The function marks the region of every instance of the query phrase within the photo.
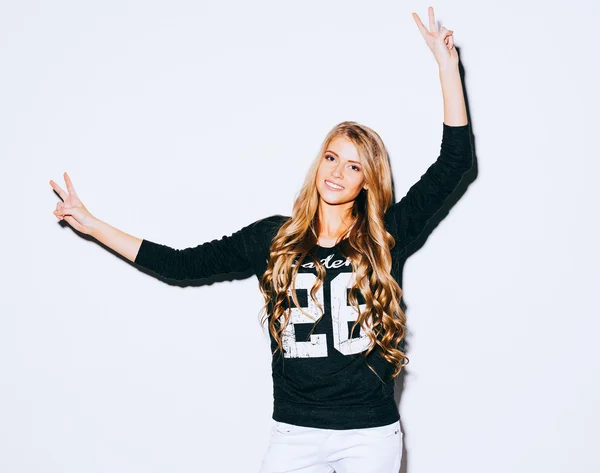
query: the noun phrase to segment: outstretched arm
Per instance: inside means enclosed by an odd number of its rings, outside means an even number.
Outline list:
[[[53,213],[60,220],[66,220],[75,230],[89,235],[134,263],[149,270],[162,277],[175,280],[196,280],[229,273],[242,272],[252,268],[256,257],[262,256],[268,243],[267,238],[285,218],[281,216],[275,216],[257,221],[228,236],[193,247],[182,249],[176,249],[130,235],[94,217],[80,200],[67,173],[64,173],[67,190],[63,189],[51,179],[50,184],[63,200],[57,204]]]

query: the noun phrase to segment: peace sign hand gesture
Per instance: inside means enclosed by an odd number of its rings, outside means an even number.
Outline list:
[[[437,25],[435,21],[433,7],[428,7],[429,25],[429,30],[425,27],[417,14],[413,12],[413,17],[428,46],[432,51],[441,70],[458,65],[458,54],[454,45],[453,36],[453,30],[449,30],[443,27],[438,31]]]
[[[63,219],[67,221],[73,228],[85,234],[90,234],[92,223],[96,220],[79,199],[68,174],[65,171],[64,176],[68,192],[65,192],[60,186],[50,179],[50,184],[59,195],[64,202],[57,202],[56,210],[52,212],[57,217],[59,221]]]

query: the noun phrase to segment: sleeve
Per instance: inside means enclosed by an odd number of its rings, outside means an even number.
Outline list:
[[[440,155],[400,201],[389,208],[385,215],[386,229],[395,239],[402,249],[407,246],[419,237],[429,220],[442,206],[459,184],[464,174],[472,167],[473,159],[469,124],[461,126],[450,126],[443,123],[443,132]]]
[[[262,229],[262,223],[269,219],[261,219],[229,235],[196,246],[183,249],[176,249],[147,240],[143,239],[134,263],[165,278],[182,281],[187,280],[196,280],[236,272],[243,272],[253,268],[253,262],[264,246],[265,233]]]

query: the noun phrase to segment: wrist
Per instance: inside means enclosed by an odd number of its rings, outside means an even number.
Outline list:
[[[89,230],[89,235],[95,238],[96,239],[98,239],[98,235],[101,230],[101,229],[104,224],[105,223],[93,216],[91,216],[89,223],[86,223],[86,226]]]
[[[438,70],[440,77],[456,75],[460,75],[459,70],[458,63],[450,63],[452,64],[439,65],[438,63]]]

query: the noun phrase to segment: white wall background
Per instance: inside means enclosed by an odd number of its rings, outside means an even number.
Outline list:
[[[257,219],[277,213],[288,214],[305,173],[327,131],[338,122],[351,118],[379,131],[392,155],[398,200],[438,156],[444,114],[436,62],[412,20],[413,10],[426,22],[428,2],[420,1],[148,1],[2,0],[0,14],[0,151],[3,200],[0,338],[0,471],[11,473],[258,471],[268,440],[272,402],[268,339],[256,319],[262,303],[255,278],[186,289],[164,284],[60,224],[51,213],[58,199],[47,182],[68,171],[82,200],[96,216],[135,236],[182,248],[226,235]],[[588,1],[439,1],[434,5],[439,23],[453,29],[464,69],[479,176],[404,269],[404,288],[411,333],[410,363],[400,407],[406,442],[405,469],[408,473],[599,472],[599,308],[592,292],[599,287],[598,173],[597,132],[599,128],[598,2]]]

